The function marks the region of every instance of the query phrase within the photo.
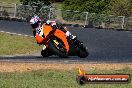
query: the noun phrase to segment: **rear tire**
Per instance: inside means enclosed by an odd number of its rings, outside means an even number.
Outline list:
[[[77,48],[77,53],[78,57],[82,58],[86,58],[89,54],[89,53],[86,47],[84,47],[84,46],[79,40],[78,50]]]
[[[86,58],[89,54],[87,50],[85,51],[79,50],[78,56],[81,58]]]

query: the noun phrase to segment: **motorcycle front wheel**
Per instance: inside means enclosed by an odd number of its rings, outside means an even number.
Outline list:
[[[54,52],[54,54],[60,56],[58,57],[67,58],[68,56],[68,55],[66,51],[66,49],[62,41],[61,41],[57,39],[52,39],[54,40],[50,40],[49,43],[48,48],[49,46],[50,52],[51,50],[53,54]]]
[[[48,48],[44,49],[46,50],[41,50],[41,55],[44,57],[48,57],[52,55],[52,54]]]

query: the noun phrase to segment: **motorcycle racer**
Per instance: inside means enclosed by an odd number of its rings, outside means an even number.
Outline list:
[[[68,57],[68,55],[76,55],[83,58],[87,56],[88,56],[88,52],[85,46],[83,46],[83,43],[78,40],[76,36],[72,35],[67,29],[67,28],[62,26],[61,24],[59,27],[59,22],[55,21],[47,20],[40,19],[40,17],[36,16],[35,16],[31,18],[30,23],[33,29],[33,34],[36,39],[36,40],[39,45],[43,45],[43,50],[42,48],[41,54],[43,57],[47,57],[53,55],[57,55],[61,57]]]
[[[45,24],[50,25],[55,31],[58,27],[57,28],[57,24],[61,23],[59,22],[57,23],[56,21],[46,20],[41,20],[40,17],[36,16],[35,16],[31,18],[30,23],[33,29],[33,34],[35,38],[36,34],[36,31],[38,31],[41,36],[44,37],[42,29],[41,25],[42,27],[43,23],[47,23]],[[71,31],[68,31],[66,27],[62,27],[58,29],[62,30],[66,35],[66,37],[69,37],[74,40],[75,38],[76,40],[76,36],[73,35],[69,32]]]

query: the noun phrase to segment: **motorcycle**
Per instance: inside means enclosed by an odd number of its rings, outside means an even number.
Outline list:
[[[51,55],[56,55],[63,58],[67,58],[69,56],[77,56],[81,58],[86,58],[89,54],[88,50],[87,49],[83,44],[83,43],[76,39],[74,41],[69,37],[71,36],[66,37],[66,35],[63,31],[58,28],[59,29],[54,30],[51,26],[44,23],[36,32],[36,39],[37,43],[41,45],[45,45],[46,46],[43,50],[42,48],[41,55],[44,57],[53,56]]]

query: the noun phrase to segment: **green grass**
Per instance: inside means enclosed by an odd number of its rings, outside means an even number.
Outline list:
[[[29,54],[38,52],[40,49],[38,45],[36,43],[35,38],[21,36],[13,35],[4,33],[0,33],[0,55],[8,55],[23,54]]]
[[[76,78],[76,77],[78,73],[75,68],[71,71],[53,70],[42,70],[27,72],[23,72],[19,73],[21,72],[4,73],[0,73],[0,88],[132,88],[132,83],[126,84],[90,84],[82,85],[82,86],[78,84],[77,85]],[[132,69],[127,68],[127,69],[118,70],[112,71],[114,70],[110,71],[112,70],[106,71],[93,71],[95,72],[99,74],[99,73],[104,74],[108,73],[109,74],[114,74],[118,73],[127,74],[131,74],[132,76]],[[87,73],[91,73],[93,72],[89,72]]]

